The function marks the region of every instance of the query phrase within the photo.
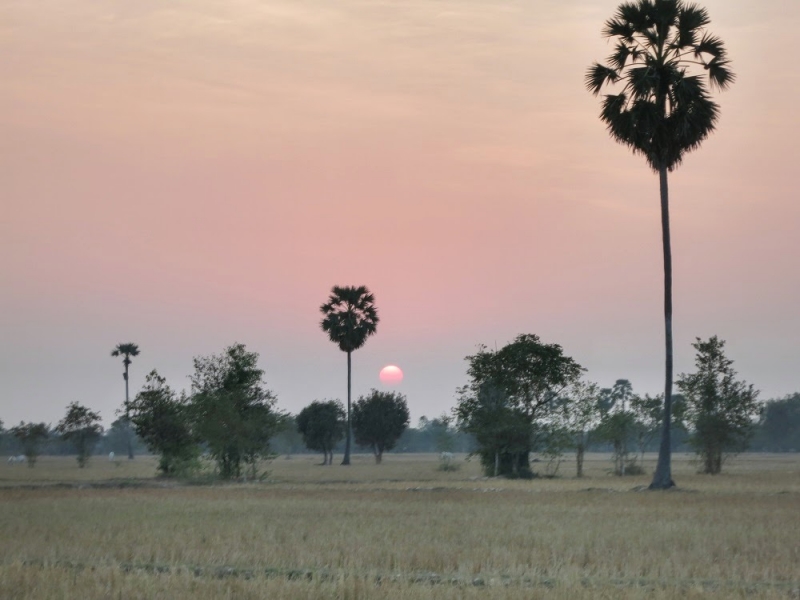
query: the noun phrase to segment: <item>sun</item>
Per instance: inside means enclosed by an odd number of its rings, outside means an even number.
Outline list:
[[[404,377],[403,372],[397,365],[386,365],[380,372],[379,377],[381,382],[385,385],[397,385],[401,383]]]

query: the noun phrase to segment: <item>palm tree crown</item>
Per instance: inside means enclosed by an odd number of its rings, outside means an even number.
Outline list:
[[[603,35],[617,40],[614,51],[604,65],[596,62],[587,70],[586,87],[596,96],[605,85],[621,84],[621,93],[605,95],[602,105],[601,117],[613,138],[645,157],[649,165],[656,171],[662,168],[672,171],[681,161],[685,153],[698,147],[714,129],[719,115],[719,106],[710,98],[709,85],[723,91],[735,80],[722,40],[703,29],[710,21],[706,9],[680,0],[637,0],[621,4],[613,18],[606,21]],[[708,85],[702,75],[690,73],[703,69],[708,75]]]
[[[123,364],[127,367],[131,364],[130,357],[138,356],[140,351],[138,345],[134,343],[121,343],[114,348],[111,353],[111,357],[124,356]]]
[[[349,353],[362,347],[369,336],[376,333],[379,318],[374,304],[375,300],[374,295],[370,293],[366,286],[334,286],[327,302],[322,305],[320,309],[324,316],[321,322],[321,329],[328,334],[330,340],[339,346],[342,351]]]

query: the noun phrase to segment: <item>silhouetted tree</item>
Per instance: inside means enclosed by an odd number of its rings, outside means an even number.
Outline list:
[[[269,439],[279,423],[279,416],[274,410],[276,399],[272,392],[266,389],[263,380],[264,371],[257,366],[259,355],[255,352],[248,352],[243,344],[235,344],[225,349],[223,354],[194,358],[195,373],[190,377],[192,392],[190,403],[195,432],[200,440],[206,443],[209,451],[218,464],[220,476],[226,479],[242,477],[242,463],[249,465],[251,474],[255,478],[258,459],[269,455]]]
[[[10,433],[20,442],[29,467],[33,468],[41,452],[42,443],[48,438],[48,426],[44,423],[27,423],[22,422],[17,426],[11,428]]]
[[[132,401],[126,404],[126,411],[137,433],[148,446],[149,450],[160,457],[158,469],[166,476],[173,476],[188,473],[198,455],[198,447],[190,426],[191,412],[186,398],[179,398],[157,371],[153,370],[146,376],[145,385]]]
[[[322,451],[324,455],[324,465],[332,465],[333,451],[337,443],[344,437],[346,422],[346,415],[342,404],[337,400],[329,400],[327,401],[314,401],[299,412],[296,418],[297,430],[302,434],[305,445],[312,450]]]
[[[607,85],[622,85],[621,93],[605,95],[602,105],[601,118],[613,138],[644,157],[651,168],[659,174],[664,270],[665,345],[666,349],[664,409],[662,435],[658,464],[650,488],[663,489],[672,487],[670,433],[673,368],[672,315],[672,268],[668,192],[668,173],[678,167],[686,153],[699,147],[715,128],[720,109],[710,96],[708,86],[724,90],[735,80],[721,39],[704,31],[710,20],[706,9],[678,0],[634,0],[620,5],[615,16],[606,22],[603,34],[618,41],[605,66],[596,62],[587,70],[586,87],[596,96]],[[695,66],[708,75],[708,85],[703,76],[690,74]]]
[[[119,344],[112,350],[111,355],[113,357],[123,356],[123,360],[124,370],[123,375],[125,383],[125,402],[124,406],[127,406],[129,402],[129,367],[132,362],[131,358],[139,355],[140,351],[138,345],[134,343],[129,342]],[[125,417],[125,421],[128,431],[127,447],[129,460],[134,459],[133,445],[133,441],[130,429],[130,420],[126,407]]]
[[[342,287],[334,286],[327,302],[321,306],[320,310],[324,316],[321,322],[321,329],[328,334],[330,340],[339,346],[340,350],[347,353],[347,421],[345,450],[342,465],[350,465],[352,429],[351,402],[351,353],[364,345],[368,337],[376,333],[379,318],[377,312],[374,295],[364,286],[355,287],[351,286]]]
[[[698,337],[693,345],[697,352],[695,361],[696,372],[689,374],[680,374],[676,385],[685,397],[685,405],[680,416],[692,432],[689,439],[702,461],[702,472],[710,474],[719,474],[724,457],[745,450],[754,431],[755,420],[761,410],[757,402],[758,393],[751,384],[736,380],[736,372],[732,366],[733,362],[724,355],[724,341],[714,336],[705,342]]]
[[[366,396],[360,397],[353,407],[353,430],[356,442],[362,446],[371,447],[377,464],[381,463],[384,451],[392,449],[408,425],[410,417],[405,396],[396,392],[382,392],[374,389]]]
[[[492,351],[481,345],[477,354],[465,357],[469,364],[468,372],[471,382],[459,390],[458,406],[454,409],[461,429],[474,435],[480,447],[479,451],[485,471],[490,474],[496,471],[503,475],[519,476],[529,472],[529,452],[533,449],[534,435],[541,435],[544,430],[541,424],[536,428],[537,420],[551,409],[551,405],[566,388],[578,380],[583,370],[581,366],[571,358],[564,355],[561,346],[554,344],[543,344],[535,334],[523,334],[499,350]]]
[[[76,402],[72,402],[67,408],[67,413],[54,430],[65,440],[72,444],[77,454],[77,461],[80,468],[85,467],[93,449],[102,432],[102,428],[99,424],[100,418],[99,414]]]

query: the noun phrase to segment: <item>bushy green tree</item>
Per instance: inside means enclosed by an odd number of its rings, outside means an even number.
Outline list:
[[[601,119],[614,139],[645,158],[649,167],[659,174],[664,272],[664,308],[666,357],[663,425],[658,464],[651,485],[652,489],[665,489],[674,485],[671,475],[671,444],[670,437],[673,373],[672,310],[672,260],[669,215],[668,174],[679,166],[687,152],[698,148],[715,129],[719,116],[719,107],[711,98],[708,86],[722,90],[735,81],[723,42],[705,29],[711,20],[706,9],[682,0],[631,0],[620,5],[614,17],[606,21],[603,35],[617,41],[606,64],[594,63],[586,73],[586,86],[595,96],[606,87],[620,86],[619,92],[605,95],[602,104]]]
[[[532,444],[532,427],[521,410],[513,405],[506,393],[491,382],[485,382],[475,391],[470,385],[460,389],[458,404],[454,410],[460,429],[474,437],[478,447],[478,452],[484,472],[490,476],[506,475],[515,477],[530,473],[528,457]]]
[[[474,435],[478,443],[482,463],[487,474],[518,476],[530,473],[529,453],[534,449],[534,433],[544,431],[551,406],[565,389],[579,379],[583,369],[577,362],[565,355],[560,345],[542,343],[536,334],[523,334],[499,350],[491,350],[484,346],[480,347],[478,353],[467,357],[470,383],[460,389],[455,414],[462,429]]]
[[[376,333],[379,320],[374,295],[364,286],[334,286],[327,302],[320,307],[323,317],[320,325],[331,341],[347,354],[347,417],[345,450],[342,465],[350,465],[352,429],[351,400],[351,353],[364,345],[368,337]]]
[[[48,426],[44,423],[27,423],[21,422],[18,426],[11,428],[10,433],[14,437],[20,442],[29,467],[33,468],[41,452],[42,444],[48,437]]]
[[[243,344],[234,344],[218,355],[194,358],[194,374],[190,376],[192,393],[190,402],[194,431],[200,441],[206,444],[211,455],[217,462],[220,476],[225,479],[236,478],[243,476],[242,465],[249,466],[251,476],[255,477],[258,460],[269,455],[269,441],[279,422],[279,417],[274,408],[276,398],[265,386],[263,379],[264,371],[258,367],[259,355],[255,352],[249,352]]]
[[[314,401],[298,413],[296,420],[297,430],[302,434],[305,445],[311,450],[322,451],[324,455],[323,465],[332,465],[333,451],[336,445],[344,436],[346,425],[346,416],[343,405],[337,400],[328,400],[326,401]]]
[[[159,455],[159,469],[164,476],[174,476],[188,473],[193,467],[199,454],[196,440],[191,429],[191,412],[187,399],[179,397],[166,383],[166,379],[153,370],[146,377],[145,384],[133,401],[126,403],[125,410],[138,436],[142,438],[152,453]]]
[[[693,373],[679,375],[676,385],[685,398],[685,406],[679,416],[691,432],[689,441],[701,459],[703,473],[719,474],[725,457],[745,450],[754,432],[755,421],[761,409],[757,401],[758,391],[750,384],[737,380],[732,361],[725,356],[724,349],[725,341],[713,336],[706,341],[696,338],[696,342],[692,344],[696,351],[695,366],[697,370]]]
[[[91,455],[92,451],[102,432],[102,428],[99,424],[100,418],[99,414],[76,402],[72,402],[67,408],[67,415],[57,424],[56,431],[65,440],[72,444],[77,454],[77,461],[80,468],[85,467]]]
[[[408,425],[410,417],[405,396],[396,392],[384,392],[373,389],[368,395],[360,397],[353,407],[353,430],[356,443],[362,446],[371,448],[377,464],[381,463],[384,451],[392,449]]]

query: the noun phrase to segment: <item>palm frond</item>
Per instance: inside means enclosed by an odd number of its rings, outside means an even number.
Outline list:
[[[628,21],[618,18],[614,18],[608,20],[605,24],[602,34],[606,37],[618,37],[629,42],[633,42],[635,31],[633,27]]]
[[[695,31],[710,24],[710,18],[707,9],[696,4],[686,4],[682,3],[677,25],[680,30],[685,31]]]
[[[624,68],[628,58],[633,54],[632,50],[624,41],[620,41],[617,45],[613,54],[609,58],[609,63],[613,65],[619,70]]]
[[[711,84],[721,91],[727,88],[732,83],[735,81],[735,75],[729,68],[729,61],[726,59],[713,58],[706,66]]]
[[[616,70],[598,63],[594,63],[587,71],[585,78],[585,84],[588,90],[596,96],[606,82],[615,83],[619,80],[619,75]]]
[[[701,37],[701,41],[694,46],[694,55],[699,58],[704,54],[709,54],[715,58],[722,59],[726,57],[726,52],[723,41],[719,37],[706,33]]]
[[[364,286],[334,286],[327,302],[320,306],[320,310],[324,316],[320,323],[321,329],[328,334],[329,339],[338,345],[342,351],[351,352],[363,346],[369,336],[376,332],[379,319],[376,307],[374,305],[374,295]]]
[[[618,7],[616,18],[621,21],[628,24],[636,33],[641,33],[651,27],[652,23],[652,13],[654,6],[652,0],[638,0],[634,2],[626,2]]]
[[[605,66],[595,62],[586,73],[586,87],[596,96],[607,83],[624,83],[621,94],[604,96],[600,116],[612,137],[645,157],[650,167],[657,171],[662,168],[673,170],[682,160],[685,153],[698,147],[713,131],[719,115],[719,107],[710,99],[709,88],[724,89],[735,80],[721,39],[702,30],[711,21],[705,8],[679,0],[628,0],[619,6],[612,19],[605,23],[604,35],[618,37],[618,41]],[[709,74],[708,82],[697,67],[699,62]]]
[[[633,97],[637,99],[654,97],[658,80],[656,71],[652,66],[646,65],[639,67],[635,67],[628,69],[626,77],[627,79],[626,89],[630,91]]]

